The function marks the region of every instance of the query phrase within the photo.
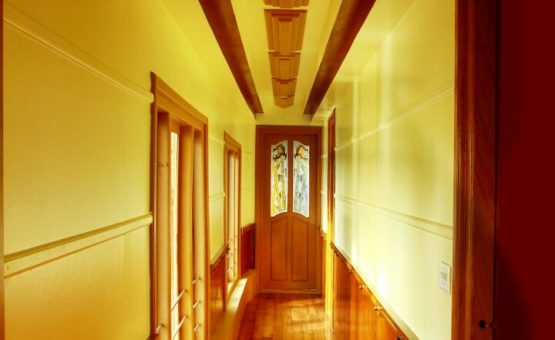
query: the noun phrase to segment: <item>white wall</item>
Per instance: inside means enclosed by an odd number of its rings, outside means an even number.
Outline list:
[[[454,120],[454,1],[436,0],[414,0],[399,21],[391,30],[357,75],[351,80],[335,80],[328,99],[334,101],[336,108],[336,201],[335,242],[350,258],[367,283],[396,318],[421,339],[450,339],[451,295],[439,289],[439,272],[440,262],[452,263]]]
[[[218,47],[212,39],[200,48],[190,43],[190,34],[209,34],[208,24],[201,20],[196,31],[181,31],[161,1],[112,1],[15,0],[4,3],[5,179],[6,339],[145,339],[149,333],[149,227],[152,219],[149,212],[150,122],[150,71],[156,73],[209,119],[211,254],[215,254],[223,244],[223,135],[224,129],[243,145],[243,185],[242,222],[253,222],[254,119],[229,73],[211,73],[210,65],[203,64],[202,53],[209,53]],[[191,2],[190,10],[202,13],[198,2]]]

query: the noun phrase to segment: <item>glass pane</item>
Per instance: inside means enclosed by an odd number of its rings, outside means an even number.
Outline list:
[[[287,150],[288,146],[286,141],[282,141],[277,144],[271,146],[271,200],[270,204],[271,208],[271,215],[272,217],[287,210],[288,171]]]
[[[178,297],[179,292],[178,289],[178,196],[179,150],[179,137],[177,133],[171,132],[171,148],[170,171],[170,244],[171,278],[170,282],[171,286],[171,303],[174,304]],[[178,321],[178,313],[174,316],[172,311],[172,329],[176,328]]]
[[[308,217],[309,215],[309,146],[294,140],[293,147],[295,154],[293,162],[293,211]]]

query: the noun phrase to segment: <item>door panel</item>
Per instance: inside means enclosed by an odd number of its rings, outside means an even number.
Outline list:
[[[257,174],[257,218],[259,229],[258,259],[262,290],[303,291],[318,292],[322,289],[319,280],[321,273],[319,253],[321,245],[318,241],[319,201],[319,154],[321,138],[321,129],[310,127],[259,127],[257,141],[257,157],[258,161]]]
[[[291,227],[292,245],[291,249],[292,267],[292,281],[305,281],[309,280],[308,270],[309,272],[309,249],[307,246],[309,243],[309,223],[303,219],[292,217],[293,223],[291,223]]]
[[[288,225],[286,217],[282,217],[271,223],[270,229],[271,237],[270,245],[271,251],[271,279],[274,281],[285,281],[287,278],[287,237]]]

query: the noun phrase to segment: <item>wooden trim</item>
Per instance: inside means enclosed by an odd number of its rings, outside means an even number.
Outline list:
[[[210,25],[223,54],[227,62],[239,88],[246,102],[253,114],[264,113],[262,108],[248,62],[231,2],[230,0],[199,0],[206,17]]]
[[[255,186],[255,224],[259,229],[263,222],[263,204],[261,204],[263,196],[263,180],[264,161],[263,148],[264,136],[275,134],[304,135],[312,135],[316,136],[316,143],[318,150],[315,150],[317,171],[316,188],[321,188],[321,167],[322,161],[320,154],[322,147],[322,127],[316,126],[300,126],[258,125],[256,128]],[[255,267],[260,273],[261,257],[261,253],[260,249],[261,241],[261,232],[255,232]],[[319,224],[321,220],[321,195],[318,190],[316,194],[316,220]],[[321,292],[322,272],[318,269],[316,280],[318,286],[317,290],[320,295]],[[322,258],[317,256],[316,267],[321,269],[322,263]],[[320,242],[317,242],[316,249],[316,253],[321,253]],[[262,288],[262,279],[263,275],[259,275],[259,284]],[[279,292],[277,291],[264,289],[264,292]],[[297,293],[308,293],[304,290]],[[291,290],[290,293],[296,293],[297,291]]]
[[[241,228],[241,242],[240,240],[241,253],[240,262],[241,260],[240,272],[240,276],[244,277],[247,272],[251,269],[255,269],[255,255],[256,243],[255,239],[256,235],[256,225],[253,223]]]
[[[211,284],[210,289],[211,299],[209,303],[209,309],[211,317],[215,319],[215,321],[219,321],[223,313],[226,309],[228,296],[227,287],[227,282],[226,261],[225,263],[226,256],[229,252],[229,247],[224,245],[218,252],[216,256],[212,261],[210,265],[210,272],[209,272]],[[217,325],[211,322],[210,327],[210,333],[212,334]],[[218,291],[221,291],[221,301],[219,301],[219,295]],[[217,283],[220,279],[221,285]],[[218,310],[221,306],[222,310]]]
[[[211,268],[210,272],[214,272],[216,268],[225,257],[229,251],[229,247],[225,246],[223,246],[218,252],[217,254],[211,262],[210,266]]]
[[[189,151],[184,158],[180,155],[180,163],[186,162],[193,171],[184,177],[188,184],[181,192],[195,202],[202,202],[199,206],[180,210],[179,214],[195,228],[201,224],[204,229],[204,244],[198,244],[201,258],[196,257],[197,261],[203,263],[199,273],[190,273],[200,276],[203,285],[202,308],[203,313],[202,328],[204,338],[208,338],[210,326],[210,287],[209,228],[208,165],[208,119],[182,98],[168,85],[155,74],[151,72],[151,89],[154,96],[154,101],[151,108],[152,113],[151,148],[151,207],[154,217],[150,238],[151,321],[151,338],[158,338],[157,329],[161,321],[159,313],[162,302],[164,307],[171,304],[169,294],[165,297],[160,297],[158,292],[162,289],[169,292],[169,281],[163,288],[158,281],[159,263],[163,256],[169,255],[169,248],[167,254],[161,254],[158,245],[165,240],[159,240],[158,236],[163,231],[159,227],[159,223],[166,222],[161,212],[169,213],[169,206],[167,200],[159,207],[158,198],[166,196],[169,176],[161,174],[159,167],[163,168],[168,165],[162,157],[168,157],[165,147],[169,145],[169,132],[172,124],[179,126],[182,131],[188,131],[181,141]],[[179,256],[193,260],[192,246],[194,241],[190,236],[183,236],[182,241],[186,243],[186,253]],[[189,292],[193,292],[191,275],[185,274],[180,279]],[[187,299],[182,299],[183,309],[187,315],[192,316],[192,309],[189,302],[193,301],[191,296]],[[187,319],[188,326],[181,328],[183,332],[187,331],[192,336],[192,322],[194,318]],[[183,266],[193,268],[193,263],[188,261]],[[158,181],[163,181],[167,185],[160,187]],[[200,189],[193,191],[193,185]],[[199,162],[192,161],[197,158]],[[163,134],[158,133],[163,129]]]
[[[252,223],[246,226],[241,228],[241,233],[244,234],[248,232],[254,231],[256,228],[256,224],[254,223]]]
[[[359,31],[375,2],[375,0],[342,0],[336,20],[333,27],[321,62],[306,105],[305,107],[304,114],[314,115],[345,58],[351,46]]]
[[[226,132],[224,130],[224,239],[229,251],[229,212],[230,196],[228,192],[228,186],[229,170],[228,166],[229,160],[229,153],[231,152],[236,154],[238,165],[238,170],[237,177],[238,175],[237,192],[237,227],[236,234],[237,250],[235,255],[237,264],[236,273],[236,279],[240,278],[242,272],[241,265],[241,236],[240,232],[241,226],[241,205],[242,171],[242,153],[241,144],[232,137]],[[227,285],[227,273],[226,275],[226,287]],[[228,269],[226,263],[226,274]],[[236,282],[232,282],[234,287]]]
[[[406,228],[415,228],[427,233],[429,233],[451,240],[453,239],[453,226],[445,224],[393,210],[354,198],[342,195],[337,193],[331,197],[335,197],[334,202],[338,202],[366,210],[385,217],[390,220],[401,222]]]
[[[218,255],[213,261],[211,265],[210,278],[211,276],[211,289],[210,312],[212,320],[210,328],[210,333],[213,334],[218,325],[225,316],[224,314],[226,309],[227,295],[227,287],[225,263],[225,257],[229,250],[229,248],[224,246],[219,250]]]
[[[494,238],[496,207],[496,163],[497,65],[497,0],[472,1],[468,0],[458,0],[456,11],[456,117],[455,186],[454,269],[452,312],[452,339],[492,339],[494,272]]]
[[[204,323],[203,327],[204,333],[204,339],[210,339],[211,320],[210,309],[208,306],[211,300],[210,293],[210,262],[209,258],[210,250],[210,227],[209,223],[210,219],[209,208],[209,172],[208,167],[209,163],[208,144],[209,146],[208,137],[208,124],[206,123],[203,128],[202,134],[204,162],[203,167],[204,191],[203,189],[204,201],[204,231],[205,233],[204,238],[205,242],[204,249],[204,260],[205,266],[204,271],[205,275],[204,290]]]
[[[383,305],[365,282],[362,277],[359,273],[355,268],[350,260],[333,242],[330,242],[330,247],[333,252],[346,267],[353,276],[356,281],[356,286],[366,294],[372,298],[372,300],[377,302],[377,307],[380,308],[383,313],[385,318],[391,325],[396,331],[402,334],[402,335],[396,339],[410,339],[406,334],[414,334],[410,329],[405,332],[394,320],[392,316],[391,312],[388,312],[386,306]],[[334,276],[336,275],[336,271],[334,269]],[[334,292],[334,296],[338,293]]]
[[[149,242],[150,254],[149,258],[150,302],[150,339],[157,339],[156,330],[158,323],[158,315],[156,307],[156,293],[158,290],[158,281],[156,275],[158,268],[156,258],[153,254],[157,254],[158,250],[157,246],[158,242],[156,232],[157,224],[154,218],[150,229]],[[158,158],[158,151],[155,143],[158,139],[158,120],[156,95],[151,105],[151,132],[150,163],[150,197],[149,206],[153,216],[157,216],[158,212],[157,203],[157,196],[158,188],[156,179],[158,175],[156,161]],[[156,94],[156,83],[151,81],[151,92]],[[151,80],[153,76],[151,73]]]
[[[242,152],[241,151],[241,144],[238,142],[226,132],[224,130],[224,144],[227,145],[228,150],[231,151],[238,153]]]
[[[335,121],[336,113],[335,108],[332,113],[328,119],[328,135],[327,156],[328,154],[327,163],[327,200],[328,222],[328,233],[330,237],[330,241],[334,239],[335,230],[334,226],[335,208],[334,193],[335,195],[335,148],[336,144],[335,135]]]
[[[124,221],[69,237],[17,252],[4,255],[4,260],[6,264],[6,270],[3,277],[7,278],[31,270],[48,263],[58,260],[67,256],[113,239],[134,231],[151,225],[152,221],[152,214],[147,214]]]
[[[4,314],[5,316],[4,297],[4,242],[4,188],[3,145],[4,136],[3,133],[3,117],[4,113],[3,108],[4,108],[3,95],[3,81],[0,85],[0,340],[4,340],[5,327]],[[0,79],[3,79],[3,43],[0,49]],[[3,18],[4,4],[2,0],[0,11],[0,17]],[[0,34],[3,38],[3,25],[1,25]]]
[[[330,262],[324,267],[330,271],[325,273],[329,278],[325,284],[325,295],[326,311],[331,314],[331,319],[333,322],[334,316],[333,281],[334,273],[334,265],[333,256],[327,248],[327,244],[331,244],[334,240],[335,230],[334,218],[335,214],[335,202],[334,198],[335,190],[335,148],[336,144],[335,137],[335,124],[336,110],[334,109],[329,118],[327,124],[327,131],[328,135],[327,142],[327,189],[326,193],[327,205],[327,224],[326,247],[324,252],[325,260]]]
[[[8,2],[4,3],[3,23],[12,29],[16,30],[27,38],[47,49],[51,52],[64,58],[83,70],[92,74],[117,89],[133,97],[142,102],[148,103],[152,103],[153,99],[152,93],[141,84],[131,80],[121,73],[109,67],[103,62],[95,58],[67,40],[61,37],[21,11]]]
[[[153,104],[156,105],[157,112],[170,112],[180,118],[188,125],[190,125],[199,130],[203,130],[204,126],[208,124],[208,119],[199,111],[191,105],[166,83],[159,77],[155,73],[151,73],[151,81],[152,91],[154,95],[154,99]]]

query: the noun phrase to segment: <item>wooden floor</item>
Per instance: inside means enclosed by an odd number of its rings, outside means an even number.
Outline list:
[[[324,301],[320,296],[308,295],[266,294],[260,294],[248,304],[243,318],[239,335],[239,340],[252,339],[326,339],[325,315],[324,308]]]

